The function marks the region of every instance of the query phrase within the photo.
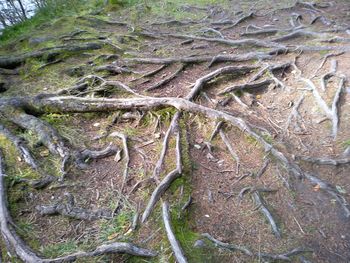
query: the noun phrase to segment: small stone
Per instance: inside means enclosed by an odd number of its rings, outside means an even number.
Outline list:
[[[203,216],[205,216],[206,217],[208,218],[211,217],[207,214]]]
[[[201,149],[201,146],[199,144],[195,144],[194,147],[199,150]]]
[[[154,136],[157,140],[158,139],[161,137],[161,134],[159,133],[155,133]]]
[[[100,123],[94,123],[93,126],[95,127],[99,127],[100,125]]]
[[[193,246],[196,248],[201,248],[205,246],[205,242],[202,240],[199,240],[195,241],[195,242]]]

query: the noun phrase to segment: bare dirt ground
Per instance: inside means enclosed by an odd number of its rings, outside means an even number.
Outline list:
[[[83,170],[72,164],[67,168],[64,182],[55,180],[40,190],[27,183],[39,178],[39,172],[31,169],[0,129],[0,144],[5,156],[9,207],[17,233],[41,258],[53,258],[68,255],[77,250],[92,251],[97,245],[115,242],[129,242],[157,252],[157,256],[149,258],[112,254],[76,259],[81,262],[182,262],[168,241],[162,218],[162,203],[169,202],[172,228],[188,262],[350,262],[349,180],[350,148],[350,53],[350,4],[342,1],[307,3],[259,3],[255,6],[230,1],[224,5],[182,5],[179,11],[189,14],[189,18],[146,16],[135,19],[130,13],[110,11],[107,17],[88,15],[89,19],[77,19],[77,28],[87,31],[65,39],[66,45],[87,42],[89,37],[108,36],[104,49],[63,56],[60,63],[45,66],[41,71],[37,68],[45,63],[39,59],[29,59],[10,74],[4,72],[2,78],[7,88],[0,95],[2,99],[24,96],[31,97],[44,93],[53,96],[75,96],[92,101],[97,98],[126,99],[148,96],[142,106],[134,105],[117,110],[103,110],[81,114],[76,111],[53,112],[42,110],[33,114],[29,106],[26,112],[52,125],[71,147],[77,149],[101,149],[110,143],[118,147],[117,153],[102,159],[87,160],[88,166]],[[25,140],[45,173],[60,177],[61,159],[48,150],[35,131],[3,114],[0,123]],[[238,70],[207,77],[192,102],[227,115],[217,115],[182,106],[148,107],[153,98],[186,98],[201,77],[228,66],[255,67],[241,74]],[[63,203],[94,211],[103,209],[112,213],[111,217],[88,220],[60,214],[42,215],[38,206]],[[182,170],[161,195],[148,219],[143,223],[141,218],[152,194],[172,170],[176,169],[177,147],[176,135],[180,138]],[[161,171],[156,175],[155,168],[169,130],[171,135]],[[3,262],[17,262],[16,251],[2,247]],[[132,89],[133,95],[114,83],[101,86],[104,80],[119,81]],[[182,112],[175,129],[169,129],[177,110]],[[78,80],[87,76],[85,87],[72,89]],[[228,115],[246,121],[247,127],[230,121]],[[128,162],[120,134],[127,135]],[[113,65],[115,71],[97,69],[103,65]],[[216,124],[223,122],[212,139]],[[135,13],[146,12],[141,4]],[[250,251],[234,248],[228,244],[244,247]],[[253,39],[253,42],[237,43],[243,39]],[[203,233],[207,233],[215,239],[213,243]],[[107,21],[121,21],[126,24],[107,23]],[[262,198],[262,204],[256,201],[256,195]],[[250,53],[250,59],[241,56]],[[118,57],[106,58],[113,53]],[[237,86],[230,92],[226,88]]]

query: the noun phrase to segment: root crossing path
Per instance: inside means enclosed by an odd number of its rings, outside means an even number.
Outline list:
[[[346,17],[350,4],[339,0],[328,3],[301,2],[272,9],[261,7],[236,10],[233,4],[196,6],[187,4],[179,6],[179,12],[200,13],[201,18],[174,19],[158,16],[140,17],[140,25],[121,12],[102,16],[87,15],[78,18],[76,30],[54,38],[57,46],[0,57],[0,74],[5,81],[0,88],[0,215],[2,261],[7,262],[15,260],[26,262],[85,262],[86,258],[96,262],[350,262],[350,178],[350,84],[350,22]],[[36,73],[23,77],[20,72],[29,72],[34,62],[42,64]],[[48,79],[58,72],[62,81],[56,85]],[[122,15],[123,22],[113,18]],[[65,75],[71,76],[64,82]]]

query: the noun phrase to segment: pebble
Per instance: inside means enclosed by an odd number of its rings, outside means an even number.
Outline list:
[[[199,240],[195,241],[195,242],[193,246],[196,248],[201,248],[205,246],[205,242],[202,240]]]
[[[199,144],[195,144],[194,147],[199,150],[201,149],[201,146]]]

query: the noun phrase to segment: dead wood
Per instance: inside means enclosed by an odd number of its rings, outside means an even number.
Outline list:
[[[176,238],[171,226],[171,218],[169,212],[169,206],[168,204],[165,200],[162,205],[163,222],[164,222],[166,233],[170,244],[177,262],[180,263],[186,263],[188,262],[184,254],[180,244]]]

